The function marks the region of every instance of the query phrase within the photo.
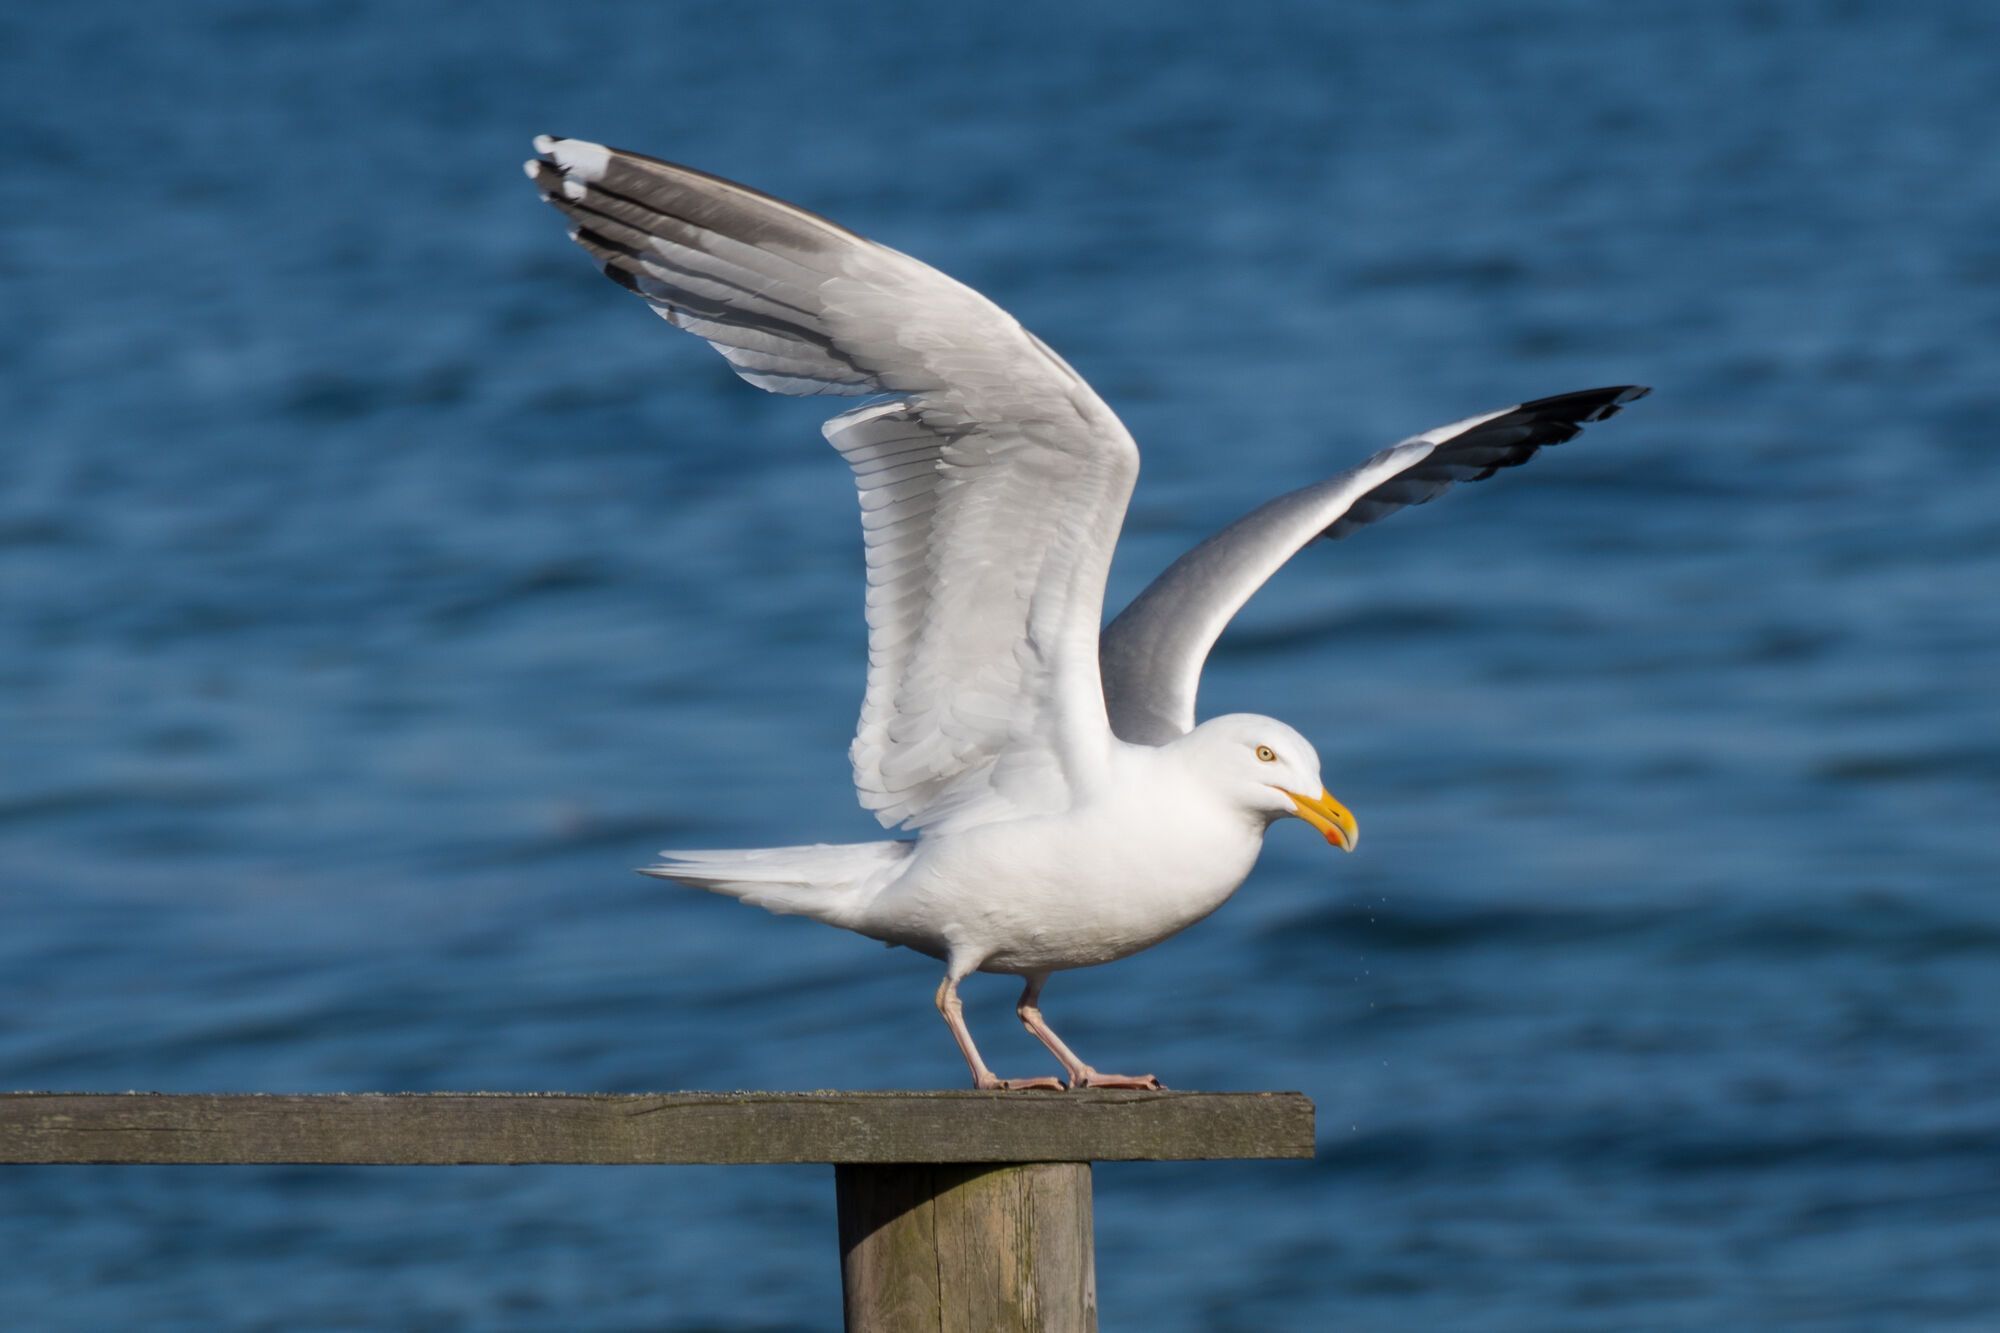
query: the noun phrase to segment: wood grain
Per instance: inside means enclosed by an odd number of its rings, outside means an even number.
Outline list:
[[[955,1092],[769,1092],[614,1095],[580,1094],[0,1094],[0,1163],[143,1164],[501,1164],[1008,1163],[1311,1157],[1314,1107],[1303,1094],[1145,1092],[1003,1093]]]
[[[837,1168],[846,1327],[871,1333],[1093,1333],[1097,1326],[1090,1166],[1086,1162],[999,1165],[845,1165]]]

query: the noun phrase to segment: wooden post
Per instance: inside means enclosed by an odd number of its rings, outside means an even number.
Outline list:
[[[1296,1092],[1219,1094],[1099,1090],[1069,1093],[902,1092],[848,1093],[206,1095],[0,1093],[0,1164],[731,1164],[819,1162],[835,1164],[847,1328],[859,1333],[1083,1332],[1097,1328],[1090,1162],[1311,1157],[1314,1107]]]
[[[843,1165],[835,1167],[846,1327],[852,1333],[1095,1333],[1097,1326],[1090,1165],[1046,1162],[1017,1165]]]

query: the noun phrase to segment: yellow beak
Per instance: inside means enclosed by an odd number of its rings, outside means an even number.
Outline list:
[[[1353,815],[1324,789],[1315,797],[1280,788],[1284,793],[1294,801],[1297,816],[1321,832],[1328,842],[1350,852],[1354,851],[1358,838],[1358,827]]]

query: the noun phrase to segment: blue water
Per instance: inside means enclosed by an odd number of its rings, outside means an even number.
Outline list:
[[[656,848],[869,838],[843,759],[865,663],[853,502],[813,404],[761,397],[592,272],[518,173],[532,133],[590,136],[681,159],[801,201],[984,288],[1076,363],[1128,422],[1146,454],[1111,604],[1234,513],[1415,430],[1545,393],[1636,380],[1656,396],[1530,466],[1301,557],[1245,614],[1209,666],[1203,708],[1272,711],[1313,737],[1367,836],[1352,859],[1285,824],[1240,897],[1198,930],[1120,966],[1056,979],[1048,1011],[1091,1059],[1195,1088],[1303,1088],[1320,1106],[1317,1162],[1099,1168],[1099,1270],[1107,1329],[1990,1329],[2000,1322],[2000,522],[1999,15],[1986,3],[1021,7],[985,14],[819,5],[185,3],[15,6],[0,19],[0,126],[15,165],[0,217],[0,1087],[185,1090],[955,1087],[965,1072],[930,1006],[932,962],[630,875]],[[825,1329],[838,1307],[831,1182],[824,1168],[412,1170],[12,1169],[0,1177],[0,1296],[13,1328]],[[975,1028],[1002,1072],[1045,1072],[997,979],[968,986]]]

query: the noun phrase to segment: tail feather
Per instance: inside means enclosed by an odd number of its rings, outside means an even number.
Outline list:
[[[802,914],[833,925],[852,928],[859,920],[861,911],[879,890],[899,874],[915,845],[912,841],[891,840],[860,844],[795,846],[780,848],[662,852],[663,862],[640,872],[738,899],[777,914]]]

